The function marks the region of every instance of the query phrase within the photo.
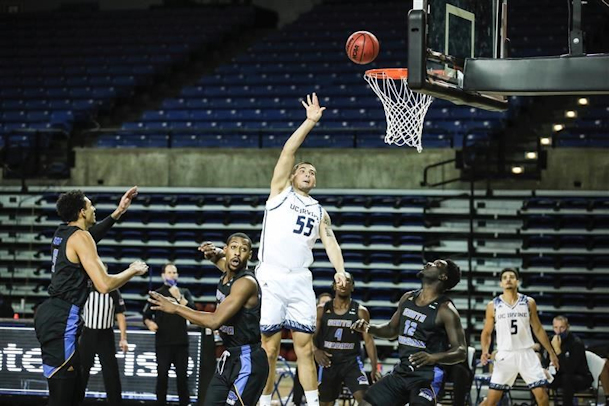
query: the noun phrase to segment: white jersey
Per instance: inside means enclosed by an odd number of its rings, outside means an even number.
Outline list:
[[[260,262],[288,269],[295,269],[308,268],[313,262],[312,248],[319,237],[319,228],[322,217],[323,209],[315,199],[296,194],[291,186],[266,202],[265,212],[258,258]]]
[[[526,349],[533,347],[534,343],[531,332],[529,302],[529,297],[522,294],[518,294],[518,298],[515,304],[512,306],[508,304],[499,296],[493,300],[495,317],[495,326],[497,341],[497,350],[502,351],[510,351]]]

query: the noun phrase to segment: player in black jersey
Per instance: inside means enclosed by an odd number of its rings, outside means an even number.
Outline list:
[[[361,358],[361,339],[364,339],[366,350],[372,366],[372,377],[373,383],[380,379],[380,375],[377,371],[377,351],[372,336],[366,332],[362,333],[351,330],[351,325],[359,319],[370,321],[370,316],[368,310],[357,302],[351,299],[354,286],[352,275],[346,271],[346,285],[337,287],[333,281],[333,288],[336,293],[334,299],[317,308],[317,323],[314,338],[315,349],[314,353],[315,359],[320,366],[318,375],[320,399],[320,404],[326,406],[332,406],[339,395],[343,383],[347,386],[358,403],[362,402],[365,393],[369,386],[369,382]]]
[[[145,263],[136,260],[127,270],[115,275],[109,275],[97,252],[96,242],[100,240],[114,223],[128,208],[132,200],[137,194],[137,188],[133,187],[123,195],[117,209],[99,224],[95,224],[95,209],[90,200],[78,189],[63,194],[59,197],[56,207],[60,218],[65,222],[59,226],[53,237],[52,244],[52,259],[51,280],[48,290],[50,298],[43,302],[36,311],[34,322],[37,338],[41,345],[43,372],[48,381],[49,391],[49,406],[63,406],[78,405],[84,397],[84,387],[78,351],[78,341],[82,328],[81,311],[88,297],[92,285],[101,293],[107,293],[120,287],[134,276],[146,274],[148,268]]]
[[[460,271],[458,266],[450,260],[437,260],[426,264],[418,276],[422,281],[422,287],[415,291],[408,292],[402,296],[397,310],[389,322],[381,325],[370,325],[368,321],[361,319],[354,323],[352,327],[356,331],[367,332],[377,337],[392,339],[398,338],[398,349],[400,361],[391,373],[372,386],[367,392],[361,405],[398,406],[408,403],[412,406],[419,405],[436,405],[435,395],[431,386],[434,375],[434,364],[450,365],[464,361],[468,353],[464,334],[458,312],[451,301],[444,293],[456,285],[460,279]]]
[[[242,233],[235,233],[228,238],[222,260],[214,263],[224,272],[218,284],[216,296],[218,305],[214,313],[193,310],[155,292],[149,292],[151,297],[147,300],[153,304],[152,309],[177,314],[200,326],[219,331],[226,349],[222,355],[206,394],[204,405],[227,405],[255,406],[265,385],[269,371],[269,367],[266,353],[261,346],[260,323],[261,291],[253,272],[247,269],[247,264],[252,254],[252,243],[250,238]],[[212,257],[214,250],[206,254],[208,258]]]

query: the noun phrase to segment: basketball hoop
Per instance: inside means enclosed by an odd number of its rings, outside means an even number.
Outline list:
[[[407,145],[411,147],[416,147],[418,152],[422,152],[421,139],[425,115],[434,98],[429,95],[412,91],[407,84],[408,72],[407,68],[388,68],[386,69],[373,69],[365,72],[364,78],[382,102],[386,115],[387,128],[385,138],[385,143],[400,146]]]

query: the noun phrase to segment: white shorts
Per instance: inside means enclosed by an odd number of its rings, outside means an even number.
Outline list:
[[[506,351],[498,351],[495,357],[493,371],[489,385],[490,389],[503,390],[510,390],[519,373],[530,389],[547,385],[547,379],[538,356],[533,349],[522,349],[524,350]]]
[[[307,269],[291,270],[266,264],[260,263],[256,269],[256,276],[261,287],[262,297],[260,327],[263,334],[272,334],[279,331],[284,327],[294,331],[303,332],[313,334],[316,326],[316,301],[312,281],[312,273]]]

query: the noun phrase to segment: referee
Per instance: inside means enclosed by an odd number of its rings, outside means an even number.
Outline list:
[[[113,326],[115,315],[120,332],[120,338],[119,347],[126,353],[128,349],[124,301],[118,289],[108,293],[102,294],[92,290],[84,307],[83,317],[84,321],[84,327],[80,342],[80,352],[83,369],[83,379],[85,387],[88,383],[90,370],[93,365],[95,355],[98,354],[101,365],[108,403],[112,405],[121,405],[121,385],[117,360],[115,355],[116,351]]]

